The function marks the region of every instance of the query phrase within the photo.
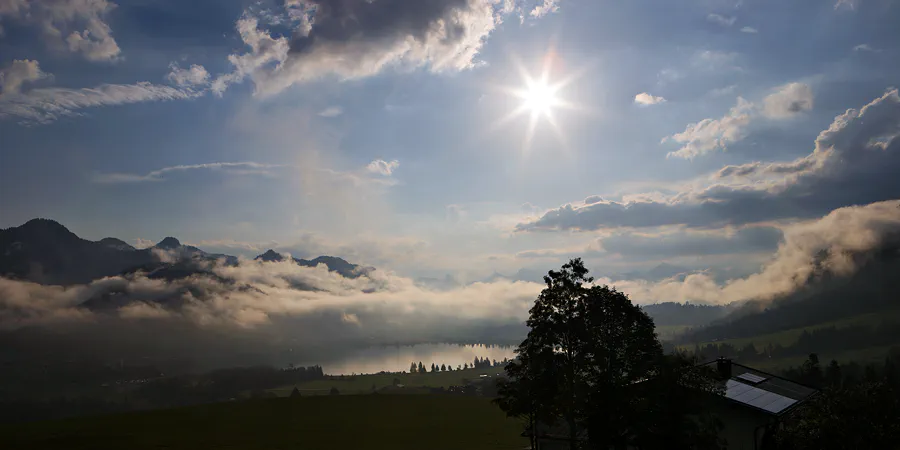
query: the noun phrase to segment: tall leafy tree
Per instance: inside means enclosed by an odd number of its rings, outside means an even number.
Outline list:
[[[498,403],[509,415],[535,417],[543,421],[560,421],[568,430],[571,448],[576,448],[579,430],[587,430],[591,448],[614,448],[647,441],[653,436],[666,436],[680,431],[676,428],[660,429],[661,417],[681,417],[687,414],[675,401],[669,401],[668,408],[657,398],[659,394],[679,384],[703,389],[704,384],[691,381],[691,377],[679,375],[684,366],[668,366],[656,335],[652,319],[622,293],[606,286],[590,285],[593,281],[581,259],[573,259],[556,271],[551,270],[544,278],[546,286],[529,312],[527,338],[516,348],[517,360],[507,365],[508,383],[501,385]]]

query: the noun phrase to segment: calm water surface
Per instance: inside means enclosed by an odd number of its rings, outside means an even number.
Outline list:
[[[475,358],[487,358],[500,361],[505,358],[514,358],[513,347],[488,346],[482,345],[427,344],[422,344],[411,346],[388,346],[367,348],[332,361],[323,361],[316,363],[301,363],[297,365],[318,364],[322,366],[325,373],[335,375],[348,374],[374,373],[385,371],[391,372],[408,371],[412,362],[421,362],[430,369],[431,363],[452,365],[454,369],[466,363],[471,366]]]

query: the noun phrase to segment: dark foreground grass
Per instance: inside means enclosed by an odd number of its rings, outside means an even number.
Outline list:
[[[198,406],[167,410],[81,418],[0,427],[0,440],[4,449],[93,449],[100,450],[185,449],[419,449],[426,447],[432,450],[521,449],[527,446],[527,440],[519,436],[522,430],[520,422],[508,418],[486,398],[442,395],[394,395],[372,394],[268,399]]]

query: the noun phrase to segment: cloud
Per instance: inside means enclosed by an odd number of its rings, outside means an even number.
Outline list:
[[[794,82],[778,87],[775,92],[764,98],[762,108],[739,96],[736,105],[724,116],[718,119],[708,118],[696,123],[689,124],[683,132],[664,138],[662,142],[672,141],[683,144],[679,150],[667,153],[667,157],[673,157],[689,159],[717,150],[726,150],[728,146],[746,137],[748,127],[755,118],[761,116],[770,119],[783,119],[790,118],[801,112],[810,110],[813,105],[813,94],[809,85]]]
[[[399,168],[399,161],[395,160],[388,162],[380,159],[376,159],[371,162],[365,167],[368,172],[387,176],[391,176],[398,166]]]
[[[449,222],[454,223],[458,222],[465,217],[466,213],[465,209],[461,205],[452,204],[446,206],[446,217]]]
[[[139,82],[135,84],[105,84],[92,88],[73,89],[69,88],[47,88],[33,89],[27,92],[7,96],[3,95],[0,99],[0,119],[19,119],[22,124],[46,124],[64,117],[80,115],[79,109],[94,107],[129,104],[150,101],[162,101],[195,98],[201,93],[168,86],[157,85],[147,82]]]
[[[580,206],[569,204],[546,212],[539,218],[517,225],[518,231],[559,230],[593,230],[621,227],[652,227],[677,224],[702,228],[753,223],[770,220],[816,217],[840,207],[900,198],[900,180],[895,175],[900,169],[900,100],[897,89],[891,89],[858,110],[850,109],[835,118],[831,125],[817,136],[813,153],[790,161],[756,162],[739,165],[727,166],[694,185],[666,195],[618,201],[611,200]]]
[[[863,44],[856,45],[853,49],[853,51],[858,52],[867,52],[878,53],[882,51],[880,49],[876,49],[867,44],[863,43]]]
[[[210,163],[187,165],[182,165],[166,167],[143,174],[121,173],[103,173],[94,175],[92,181],[96,183],[112,184],[117,183],[125,183],[156,182],[165,180],[165,175],[170,173],[197,170],[203,170],[226,171],[234,173],[247,174],[272,175],[272,169],[284,167],[284,165],[259,163],[255,162],[216,162]]]
[[[462,71],[476,66],[475,58],[484,42],[500,21],[494,2],[479,0],[382,0],[375,2],[364,0],[295,0],[287,3],[300,19],[295,21],[293,36],[275,35],[260,27],[259,20],[249,13],[239,20],[236,27],[248,51],[229,55],[234,70],[217,78],[213,84],[214,92],[222,93],[230,84],[251,78],[259,95],[275,94],[293,85],[328,77],[343,79],[363,78],[377,74],[389,67],[406,68],[426,67],[434,73]]]
[[[49,0],[3,0],[0,4],[0,19],[7,17],[38,28],[43,39],[51,48],[79,53],[86,59],[93,61],[109,61],[117,59],[121,51],[112,34],[112,30],[104,19],[117,5],[106,0],[85,0],[71,1]]]
[[[754,34],[758,33],[758,30],[756,28],[748,26],[745,26],[741,28],[740,31],[744,33]]]
[[[736,52],[726,52],[711,50],[702,50],[694,53],[690,59],[690,63],[694,68],[711,72],[736,71],[741,71],[743,70],[737,63],[739,56]]]
[[[746,133],[746,128],[749,124],[754,112],[755,105],[739,96],[736,105],[729,110],[728,114],[719,119],[708,118],[696,123],[689,124],[683,132],[664,138],[662,142],[671,140],[684,145],[679,150],[667,153],[667,157],[673,157],[690,159],[718,149],[726,149],[727,145],[742,139]]]
[[[770,226],[745,226],[736,228],[732,227],[716,230],[702,230],[680,229],[655,233],[628,231],[619,231],[598,240],[598,246],[608,254],[616,254],[633,258],[666,258],[690,256],[741,254],[756,252],[772,253],[776,249],[783,236],[782,229]]]
[[[763,102],[763,115],[769,118],[778,119],[791,117],[801,112],[811,110],[813,106],[813,94],[812,89],[808,85],[801,83],[790,83],[778,88],[776,92],[766,97]]]
[[[855,11],[859,4],[860,0],[837,0],[834,6],[834,10],[845,9]]]
[[[330,118],[339,116],[343,113],[343,109],[339,106],[331,106],[323,110],[318,113],[319,116],[324,117]]]
[[[166,75],[166,79],[180,87],[206,86],[209,82],[210,74],[203,66],[194,64],[188,69],[181,69],[178,64],[173,62],[169,64],[170,72]]]
[[[634,104],[645,105],[653,105],[662,103],[666,102],[666,98],[659,96],[654,96],[646,92],[643,92],[636,95],[634,99]]]
[[[709,275],[702,273],[689,275],[682,280],[675,278],[656,283],[637,281],[612,282],[615,286],[633,298],[648,301],[655,299],[669,301],[686,301],[722,304],[752,300],[770,301],[816,285],[820,280],[837,278],[836,282],[855,273],[876,254],[900,246],[900,201],[889,201],[860,206],[840,208],[817,220],[791,226],[785,229],[784,239],[773,256],[758,273],[718,284]]]
[[[323,267],[304,267],[288,262],[265,262],[241,260],[237,266],[199,265],[195,275],[171,280],[152,278],[143,273],[107,278],[72,287],[49,286],[0,278],[0,330],[48,326],[61,323],[85,324],[82,333],[95,328],[98,322],[117,323],[120,330],[134,329],[130,340],[109,331],[108,338],[118,341],[156,342],[136,337],[142,325],[153,324],[177,334],[181,325],[212,337],[223,333],[231,337],[264,332],[269,338],[267,345],[283,341],[297,352],[325,347],[330,351],[365,348],[369,346],[436,342],[465,342],[474,338],[492,342],[514,342],[520,339],[528,309],[543,286],[537,283],[498,281],[491,283],[476,283],[445,291],[432,290],[418,285],[412,280],[379,270],[355,279],[341,277]],[[76,331],[68,335],[78,340]]]
[[[718,14],[714,13],[710,13],[707,17],[708,21],[725,27],[729,27],[733,25],[736,21],[736,17],[732,16],[725,16]]]
[[[44,72],[40,69],[38,61],[25,59],[23,60],[15,60],[7,67],[0,69],[0,97],[19,94],[21,88],[24,84],[50,77],[51,75]]]
[[[530,11],[529,15],[535,18],[539,18],[551,13],[557,12],[559,8],[558,4],[558,0],[543,0],[543,3],[537,5]]]

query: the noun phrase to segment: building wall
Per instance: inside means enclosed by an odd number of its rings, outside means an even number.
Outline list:
[[[728,441],[728,450],[754,450],[759,448],[755,446],[754,439],[761,441],[764,425],[772,421],[773,416],[724,401],[711,406],[711,412],[719,417],[724,427],[720,435]],[[754,438],[755,430],[757,432]]]

